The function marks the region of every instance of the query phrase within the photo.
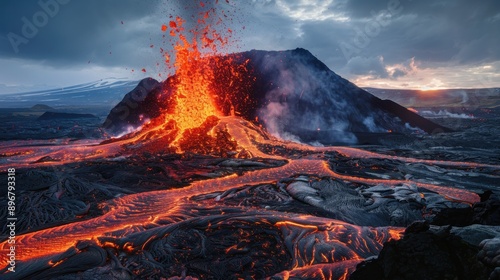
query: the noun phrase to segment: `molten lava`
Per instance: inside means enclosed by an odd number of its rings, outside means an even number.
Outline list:
[[[223,26],[221,18],[213,25],[208,21],[217,15],[214,7],[200,13],[195,27],[186,32],[185,26],[185,20],[178,16],[169,23],[171,37],[177,41],[173,44],[173,54],[165,54],[165,63],[170,64],[172,56],[175,61],[173,65],[175,70],[173,96],[168,100],[174,105],[165,115],[165,123],[173,120],[178,131],[177,136],[173,144],[180,151],[185,150],[181,147],[182,137],[186,138],[184,142],[192,140],[192,129],[198,128],[212,116],[222,115],[214,100],[215,93],[213,84],[215,78],[214,67],[210,65],[210,61],[215,59],[226,46],[232,34],[231,29],[225,28],[226,32],[219,32],[216,28]],[[233,63],[225,63],[226,66],[232,67]],[[166,25],[162,25],[162,30],[166,30]],[[239,71],[230,71],[234,74]]]
[[[174,93],[175,105],[172,114],[167,117],[174,120],[181,133],[187,129],[199,127],[209,116],[220,115],[213,101],[210,89],[210,84],[213,79],[213,74],[211,69],[203,59],[198,46],[198,40],[202,39],[203,44],[201,46],[202,49],[213,47],[215,38],[209,38],[208,31],[209,25],[206,26],[202,34],[202,38],[198,38],[198,34],[194,31],[191,43],[182,32],[184,31],[183,25],[184,21],[178,16],[175,22],[171,22],[170,26],[175,28],[171,34],[179,36],[179,40],[175,46],[175,50],[176,88]],[[213,32],[214,37],[220,37],[217,33]]]

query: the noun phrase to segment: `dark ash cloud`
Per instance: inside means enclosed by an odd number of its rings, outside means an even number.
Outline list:
[[[280,50],[301,47],[309,50],[332,69],[348,79],[368,75],[375,79],[400,79],[409,76],[408,60],[414,59],[422,69],[461,68],[464,73],[475,67],[493,65],[500,61],[500,1],[494,0],[475,1],[459,0],[421,1],[399,0],[299,0],[293,1],[279,0],[221,1],[215,6],[231,15],[224,23],[233,30],[240,43],[227,51],[243,51],[252,49]],[[161,59],[157,46],[168,48],[170,43],[162,37],[159,27],[168,20],[169,15],[180,15],[186,19],[193,19],[200,8],[200,1],[132,0],[117,1],[107,0],[32,0],[28,1],[1,1],[0,6],[0,60],[19,61],[45,66],[47,70],[76,67],[84,71],[87,63],[101,67],[142,68],[153,68]],[[59,11],[45,23],[27,43],[19,43],[17,53],[8,34],[23,36],[24,17],[33,23],[33,16],[43,10],[40,3],[60,3]],[[489,79],[500,84],[497,77],[491,74]],[[10,70],[0,68],[0,76]],[[215,1],[205,1],[207,6],[214,5]],[[0,77],[0,83],[8,83]]]
[[[375,78],[386,78],[390,75],[387,70],[382,57],[370,58],[365,58],[358,56],[349,60],[346,66],[350,73],[357,75],[369,75]]]
[[[134,60],[134,55],[138,49],[146,47],[153,30],[148,19],[155,11],[158,1],[141,1],[127,0],[123,1],[97,0],[82,1],[70,0],[40,0],[38,1],[2,1],[2,8],[3,14],[0,18],[0,57],[6,58],[11,57],[45,62],[52,65],[64,65],[91,61],[98,64],[111,66],[124,65],[124,57],[128,57]]]

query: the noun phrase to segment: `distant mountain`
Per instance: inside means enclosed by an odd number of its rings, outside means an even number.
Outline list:
[[[430,90],[423,91],[419,90],[393,89],[365,88],[365,90],[382,99],[390,99],[406,107],[410,107],[419,108],[423,107],[427,108],[432,107],[444,107],[451,108],[455,107],[460,108],[464,107],[472,110],[482,108],[495,108],[500,107],[500,88],[457,89],[452,89]]]
[[[232,112],[246,119],[264,125],[270,133],[285,139],[307,142],[317,142],[325,144],[357,143],[359,135],[370,133],[384,133],[393,132],[410,133],[417,130],[422,130],[429,133],[448,130],[389,100],[382,100],[339,76],[305,49],[296,49],[287,51],[260,51],[256,50],[219,57],[208,62],[213,68],[215,75],[212,86],[217,104],[222,112],[228,116]],[[136,90],[144,88],[143,84],[150,86],[147,94],[142,95],[141,101],[131,103],[130,95],[138,94],[131,91],[110,113],[103,127],[112,133],[119,134],[131,128],[138,127],[148,119],[156,118],[164,109],[168,109],[170,93],[175,89],[175,76],[159,84],[154,80],[143,80]],[[241,67],[228,67],[227,63]],[[234,72],[235,68],[240,72],[237,76]]]
[[[64,119],[73,119],[92,118],[97,118],[95,115],[89,114],[66,113],[63,112],[46,112],[40,116],[37,120],[45,120]]]
[[[47,105],[43,104],[37,104],[33,106],[29,109],[33,110],[40,111],[54,110],[55,109]]]
[[[122,99],[123,94],[134,88],[138,81],[132,81],[121,79],[110,78],[93,82],[67,87],[36,91],[7,94],[0,94],[0,107],[5,108],[28,108],[38,104],[44,104],[51,107],[70,106],[86,106],[90,107],[94,106],[107,107],[111,108]]]

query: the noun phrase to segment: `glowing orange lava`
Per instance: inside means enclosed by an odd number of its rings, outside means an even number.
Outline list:
[[[182,34],[184,28],[182,27],[184,22],[180,17],[176,17],[176,22],[170,26],[176,26],[175,32],[178,32],[179,40],[175,46],[175,59],[176,77],[177,81],[175,95],[175,107],[172,114],[168,117],[175,120],[177,126],[181,132],[191,128],[199,127],[209,116],[218,115],[218,111],[212,100],[209,86],[213,78],[213,74],[210,68],[202,58],[198,45],[198,37],[196,32],[191,42]],[[207,40],[204,34],[205,41]]]
[[[170,65],[171,57],[175,60],[173,65],[175,70],[174,93],[170,101],[174,104],[173,109],[169,111],[166,115],[165,123],[174,120],[178,130],[178,134],[173,144],[180,151],[178,143],[182,137],[184,132],[190,129],[196,128],[203,124],[210,116],[220,116],[221,114],[214,101],[214,94],[212,85],[214,80],[214,69],[210,65],[210,59],[220,54],[222,49],[226,47],[232,32],[231,30],[226,28],[226,32],[220,32],[216,30],[222,23],[220,17],[216,24],[210,24],[209,19],[216,17],[216,12],[214,8],[210,8],[209,10],[199,13],[196,26],[188,31],[185,28],[185,20],[178,16],[169,22],[170,32],[172,39],[177,41],[173,44],[174,49],[172,54],[164,54],[166,63]],[[166,32],[167,26],[162,24],[162,30]]]

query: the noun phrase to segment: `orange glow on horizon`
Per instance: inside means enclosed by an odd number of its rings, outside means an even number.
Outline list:
[[[423,87],[417,89],[417,90],[423,93],[432,93],[437,91],[440,90],[446,89],[447,88],[439,87],[429,87],[425,86]]]
[[[408,110],[414,113],[417,113],[418,115],[418,110],[417,110],[413,108],[410,107],[406,109],[408,109]]]

